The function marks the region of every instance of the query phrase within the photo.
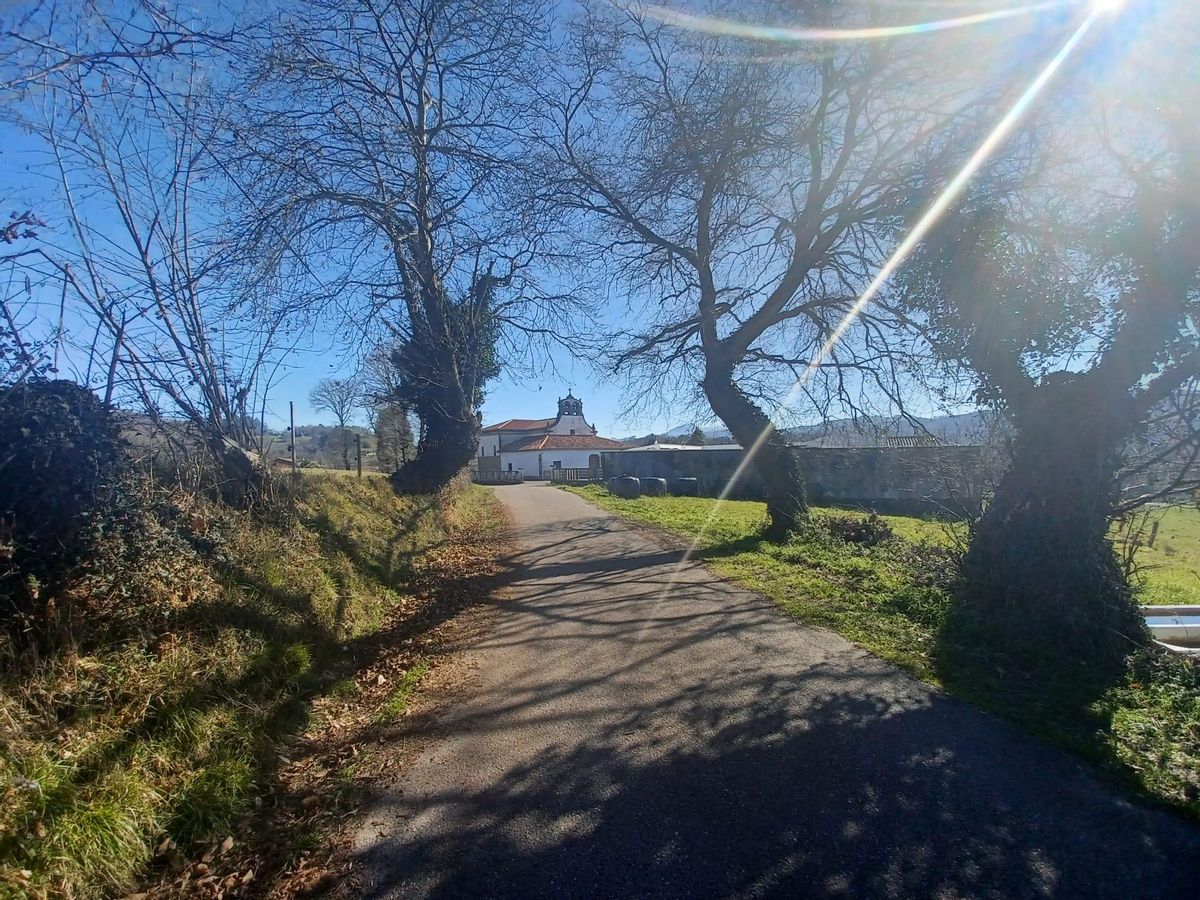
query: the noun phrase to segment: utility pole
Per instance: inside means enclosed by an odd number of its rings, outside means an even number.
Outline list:
[[[361,433],[357,432],[355,433],[356,441],[357,475],[358,479],[362,477],[362,438]]]
[[[289,428],[289,447],[291,458],[292,473],[296,473],[297,469],[296,454],[296,437],[294,419],[294,401],[289,401],[289,417],[290,421]]]

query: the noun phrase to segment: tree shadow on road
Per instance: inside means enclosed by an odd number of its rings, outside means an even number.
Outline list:
[[[494,651],[538,643],[542,659],[567,660],[555,669],[530,666],[521,678],[492,685],[436,730],[447,746],[521,748],[479,787],[435,777],[433,792],[402,790],[381,799],[376,815],[402,824],[362,851],[373,880],[366,897],[935,897],[1194,897],[1200,830],[1171,815],[1128,804],[1088,777],[1077,764],[829,636],[806,636],[763,598],[730,588],[696,568],[680,585],[673,580],[679,552],[661,551],[612,531],[611,520],[596,518],[524,530],[524,551],[512,557],[506,614],[484,643]],[[781,667],[776,638],[810,643]],[[608,535],[605,553],[579,552],[589,536]]]
[[[631,709],[623,721],[583,744],[557,746],[478,793],[454,790],[413,803],[397,798],[401,816],[437,813],[441,824],[402,843],[381,842],[367,853],[374,868],[396,877],[366,896],[382,896],[416,871],[432,878],[401,896],[470,897],[1003,896],[1194,897],[1196,832],[1184,824],[1057,780],[1053,771],[1026,771],[1016,780],[1007,753],[1028,754],[1019,740],[974,747],[957,734],[958,711],[951,701],[895,704],[879,696],[834,694],[818,697],[798,719],[784,714],[779,698],[818,673],[800,673],[793,678],[748,685],[759,698],[749,706],[731,707],[701,682],[681,691],[666,708]],[[679,744],[667,733],[680,730],[696,738]],[[483,722],[463,722],[462,728],[487,727]]]

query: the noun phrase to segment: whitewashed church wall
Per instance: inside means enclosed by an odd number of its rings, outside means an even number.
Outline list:
[[[527,478],[545,477],[556,461],[563,468],[588,468],[591,455],[599,456],[601,450],[554,450],[501,452],[501,469],[508,470],[511,463],[512,470],[523,470]],[[541,458],[539,469],[539,455]]]
[[[550,428],[548,433],[560,435],[591,435],[594,433],[591,426],[588,425],[583,416],[562,416],[557,423]]]

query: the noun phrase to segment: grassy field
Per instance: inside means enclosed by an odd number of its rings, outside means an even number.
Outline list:
[[[1141,602],[1148,604],[1200,604],[1200,510],[1189,508],[1170,508],[1155,513],[1139,524],[1142,535],[1135,557]],[[652,501],[621,501],[597,485],[572,490],[601,505],[642,521],[663,527],[691,539],[700,532],[711,511],[711,501],[683,498],[659,498]],[[766,523],[765,504],[749,501],[726,501],[702,541],[706,548],[744,539]],[[952,548],[965,537],[965,529],[958,523],[907,516],[885,516],[879,517],[890,525],[897,536],[915,544],[925,543]],[[1153,546],[1145,546],[1151,523],[1159,522]],[[845,510],[817,509],[817,515],[845,515]]]
[[[337,802],[341,774],[338,765],[300,761],[296,748],[338,710],[360,715],[369,727],[398,719],[430,666],[422,630],[429,610],[489,571],[504,521],[495,498],[485,490],[462,484],[439,499],[397,498],[383,479],[306,474],[285,489],[292,492],[271,520],[184,497],[176,513],[193,549],[171,563],[171,607],[153,629],[117,644],[59,654],[17,674],[12,666],[0,681],[0,896],[119,897],[146,879],[197,878],[242,851],[247,843],[282,842],[284,859],[312,846],[312,822],[320,806]],[[247,862],[227,877],[265,887],[261,864]],[[326,781],[316,788],[307,776],[315,767]],[[269,813],[277,828],[254,824]]]
[[[1139,568],[1138,578],[1142,586],[1141,601],[1148,604],[1200,604],[1200,510],[1173,508],[1154,515],[1159,524],[1153,546],[1142,545],[1137,552],[1135,558]]]
[[[949,675],[939,663],[939,630],[948,609],[956,543],[962,532],[952,524],[906,517],[883,516],[895,535],[871,547],[835,538],[828,527],[816,527],[784,544],[771,544],[759,536],[766,519],[763,503],[737,501],[724,503],[713,513],[715,501],[699,498],[644,498],[624,501],[598,486],[569,489],[597,505],[639,522],[661,527],[690,542],[700,535],[698,557],[720,574],[736,579],[777,601],[783,609],[808,623],[829,628],[909,672],[1003,716],[1031,732],[1087,757],[1145,796],[1200,817],[1200,672],[1189,660],[1149,650],[1137,653],[1121,681],[1100,686],[1025,684],[1011,675],[1000,681],[983,683]],[[1153,548],[1140,550],[1145,602],[1200,601],[1192,586],[1200,560],[1200,512],[1174,509],[1163,516]],[[856,515],[836,510],[816,510],[818,521]]]

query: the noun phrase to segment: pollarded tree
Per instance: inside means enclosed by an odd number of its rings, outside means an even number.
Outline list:
[[[533,275],[546,223],[516,191],[525,157],[519,129],[529,117],[524,79],[534,79],[550,24],[543,4],[504,0],[400,0],[319,0],[279,28],[279,38],[255,67],[244,127],[236,137],[259,187],[250,235],[260,241],[312,246],[322,256],[325,278],[341,272],[346,331],[375,345],[386,335],[397,374],[392,397],[421,420],[418,450],[393,477],[398,491],[438,490],[474,457],[484,385],[497,374],[504,342],[514,335],[547,336],[553,316],[567,307],[542,296]]]
[[[322,379],[310,392],[310,403],[315,409],[327,411],[333,415],[337,423],[341,437],[342,458],[343,466],[348,471],[351,467],[348,424],[363,401],[363,393],[360,385],[353,379],[331,379]]]
[[[1036,667],[1058,655],[1111,663],[1121,658],[1144,637],[1144,629],[1109,538],[1110,520],[1122,506],[1119,494],[1121,467],[1132,438],[1149,427],[1160,427],[1164,411],[1187,408],[1200,377],[1200,142],[1184,116],[1137,130],[1141,160],[1100,152],[1068,169],[1072,182],[1054,184],[1035,171],[1018,187],[1000,193],[986,191],[946,222],[914,261],[907,280],[911,308],[941,357],[972,372],[981,401],[1002,410],[1015,427],[1008,466],[972,537],[964,562],[965,583],[953,623],[1000,651]],[[1193,461],[1197,436],[1193,407],[1189,424],[1177,418],[1163,452]]]
[[[885,303],[877,303],[860,315],[816,366],[810,367],[894,244],[894,226],[927,198],[924,192],[948,159],[963,157],[943,127],[954,122],[977,135],[971,114],[987,108],[986,93],[968,80],[930,76],[929,58],[954,63],[942,44],[858,41],[793,46],[747,37],[758,23],[834,27],[873,24],[861,4],[763,2],[715,5],[724,20],[679,18],[642,4],[596,4],[575,22],[571,64],[556,92],[546,91],[543,149],[554,199],[580,217],[581,248],[595,252],[595,264],[615,268],[627,292],[644,301],[633,310],[638,325],[623,334],[614,352],[616,369],[636,380],[698,384],[707,403],[744,447],[756,447],[755,465],[765,484],[772,531],[783,535],[808,513],[805,489],[785,436],[776,432],[768,414],[794,381],[803,379],[803,415],[823,415],[834,403],[855,412],[877,402],[894,406],[901,396],[897,360],[907,348]]]

